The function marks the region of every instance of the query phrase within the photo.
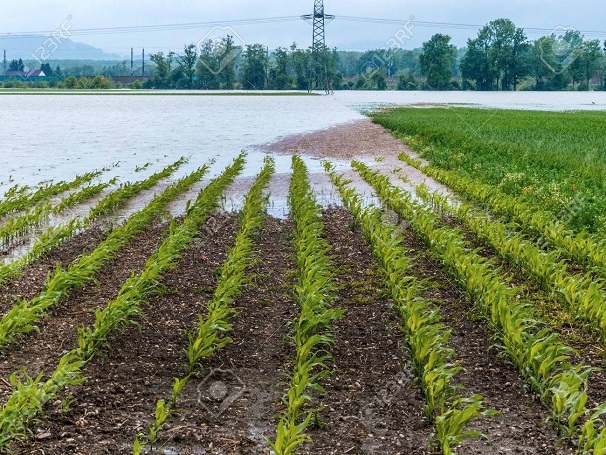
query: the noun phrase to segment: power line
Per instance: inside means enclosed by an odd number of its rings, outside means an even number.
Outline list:
[[[280,17],[232,20],[185,23],[131,26],[125,27],[109,27],[74,29],[70,30],[70,34],[81,36],[154,32],[203,28],[218,26],[258,25],[272,23],[279,23],[300,21],[300,16],[284,16]],[[335,16],[336,21],[381,24],[403,25],[410,24],[416,27],[442,29],[473,30],[480,30],[484,25],[460,23],[422,21],[407,19],[394,19],[348,16]],[[0,34],[0,39],[20,39],[28,36],[51,35],[54,31],[41,31],[19,32]],[[606,31],[586,30],[578,30],[581,34],[597,37],[606,37]],[[540,33],[552,33],[554,29],[534,27],[521,27],[526,31]]]

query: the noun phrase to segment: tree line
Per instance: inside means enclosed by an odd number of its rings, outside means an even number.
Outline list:
[[[417,49],[381,49],[358,52],[341,51],[323,46],[315,50],[319,56],[313,69],[312,48],[299,48],[295,42],[287,48],[279,48],[271,52],[262,44],[240,45],[232,36],[186,45],[181,52],[157,53],[151,55],[145,82],[135,82],[132,88],[187,89],[308,90],[313,75],[325,71],[332,89],[385,90],[389,88],[401,90],[577,90],[606,89],[606,41],[587,39],[577,30],[563,29],[533,41],[528,39],[524,30],[507,19],[497,19],[482,27],[475,38],[470,38],[464,48],[455,48],[449,35],[437,33]],[[129,65],[126,61],[97,68],[82,62],[72,68],[61,69],[44,62],[41,69],[49,76],[70,78],[52,85],[67,88],[112,87],[111,77],[131,75]],[[13,60],[8,70],[23,70],[23,60]]]

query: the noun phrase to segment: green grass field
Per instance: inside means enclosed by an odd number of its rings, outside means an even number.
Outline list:
[[[548,210],[557,215],[566,211],[576,198],[581,197],[586,206],[569,220],[569,228],[606,233],[606,200],[604,196],[606,185],[606,112],[554,112],[499,110],[464,108],[398,108],[372,114],[374,121],[382,125],[403,140],[433,165],[494,186],[543,210]]]

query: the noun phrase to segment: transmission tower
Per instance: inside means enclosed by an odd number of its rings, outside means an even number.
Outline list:
[[[336,16],[325,14],[324,9],[323,0],[314,0],[314,14],[303,15],[302,19],[313,24],[312,56],[311,61],[309,83],[309,91],[315,90],[325,90],[327,94],[331,91],[330,82],[328,77],[327,56],[328,58],[325,37],[325,24],[333,20]]]

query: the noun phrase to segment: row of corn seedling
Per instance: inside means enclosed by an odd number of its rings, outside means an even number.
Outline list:
[[[409,194],[391,185],[388,179],[359,162],[354,162],[353,166],[362,176],[397,213],[410,221],[414,230],[423,238],[427,245],[439,255],[446,268],[455,278],[471,300],[488,322],[503,348],[533,392],[537,393],[543,402],[552,401],[552,418],[558,430],[567,437],[571,438],[584,432],[583,418],[591,417],[601,409],[590,410],[585,407],[587,400],[587,380],[592,368],[581,365],[571,365],[568,360],[575,354],[573,349],[561,342],[556,334],[544,327],[534,318],[530,308],[516,299],[517,289],[508,286],[500,280],[496,266],[469,248],[461,232],[455,229],[440,227],[439,217],[433,212],[414,202]],[[597,418],[589,421],[596,422]]]
[[[44,316],[47,310],[55,306],[72,291],[94,281],[97,274],[104,265],[115,257],[121,248],[127,245],[135,236],[139,234],[157,217],[162,214],[168,204],[202,178],[208,170],[208,166],[204,166],[173,184],[157,195],[152,200],[145,208],[131,215],[125,223],[114,229],[98,247],[89,254],[84,254],[76,259],[65,269],[58,265],[54,272],[49,275],[42,291],[39,295],[30,300],[24,300],[15,305],[11,309],[0,321],[0,348],[11,342],[16,335],[28,333],[35,329],[35,323]]]
[[[420,160],[416,160],[405,154],[401,154],[400,159],[417,168],[433,178],[449,186],[460,194],[481,204],[494,213],[516,222],[521,229],[532,235],[539,236],[541,245],[549,244],[556,248],[559,254],[575,261],[581,265],[597,268],[601,276],[606,277],[606,248],[603,240],[599,240],[585,232],[576,233],[570,230],[550,212],[540,210],[523,202],[512,196],[502,192],[493,186],[473,181],[462,176],[433,166],[423,166]],[[578,201],[578,206],[582,207],[582,201]],[[571,211],[578,209],[570,206]]]
[[[293,324],[293,339],[295,350],[295,358],[287,392],[284,398],[285,410],[281,413],[274,442],[269,442],[275,455],[286,455],[294,453],[297,447],[311,440],[305,431],[312,421],[314,411],[307,408],[312,400],[311,392],[323,390],[319,381],[330,373],[327,363],[330,359],[329,347],[333,340],[331,322],[343,316],[343,311],[330,307],[335,297],[334,275],[331,271],[330,256],[330,247],[324,236],[324,228],[322,220],[322,208],[316,201],[310,186],[306,165],[300,157],[293,156],[292,164],[293,172],[288,199],[294,226],[294,240],[295,258],[297,267],[296,274],[295,298],[299,309],[299,318]]]
[[[0,287],[13,279],[17,278],[24,268],[52,250],[64,241],[70,238],[83,229],[89,226],[98,218],[110,213],[144,190],[154,187],[160,180],[169,176],[184,162],[183,158],[168,166],[144,180],[139,182],[122,184],[114,191],[107,195],[92,208],[85,219],[74,218],[67,222],[47,229],[34,243],[27,253],[18,259],[9,263],[0,265]]]
[[[461,203],[456,207],[448,202],[448,197],[431,192],[424,184],[416,187],[417,194],[424,200],[431,203],[437,209],[454,215],[481,240],[487,242],[507,262],[532,278],[538,286],[549,293],[569,309],[576,318],[584,321],[600,332],[602,339],[606,341],[606,291],[602,282],[595,280],[589,273],[582,275],[568,273],[565,260],[559,260],[555,252],[545,252],[531,243],[521,239],[517,232],[511,230],[507,224],[491,219],[486,214],[473,209],[469,204]]]
[[[274,171],[274,161],[267,156],[264,167],[246,196],[240,219],[240,228],[233,246],[230,250],[221,270],[213,297],[206,307],[206,316],[200,316],[198,327],[189,334],[189,343],[186,353],[188,358],[189,370],[186,376],[175,379],[171,396],[168,400],[159,400],[156,405],[155,418],[146,434],[140,434],[136,437],[133,447],[133,455],[138,455],[143,447],[142,442],[152,445],[157,441],[160,431],[174,409],[181,391],[199,369],[203,368],[202,362],[224,347],[232,341],[228,334],[232,329],[230,321],[236,312],[231,305],[247,281],[246,270],[252,263],[252,250],[255,234],[261,226],[266,214],[267,197],[262,196]]]
[[[129,182],[121,184],[118,190],[108,195],[88,213],[86,220],[91,221],[106,215],[116,209],[120,207],[128,200],[141,192],[152,188],[162,180],[170,176],[182,165],[188,160],[182,157],[174,163],[170,164],[160,171],[141,181],[133,182]]]
[[[108,303],[105,309],[95,311],[95,321],[92,327],[79,329],[78,346],[64,355],[55,370],[47,380],[42,380],[43,372],[34,378],[22,372],[16,372],[9,378],[13,387],[13,392],[0,411],[0,448],[6,447],[12,440],[24,436],[29,422],[42,411],[44,404],[54,399],[67,387],[84,382],[80,371],[103,348],[110,334],[132,323],[141,315],[143,303],[161,287],[160,280],[163,274],[175,267],[182,251],[190,245],[198,231],[199,227],[218,206],[219,197],[243,169],[245,155],[241,154],[220,176],[212,180],[206,188],[200,192],[195,202],[188,206],[186,217],[181,224],[171,223],[168,235],[153,254],[148,259],[142,272],[127,279],[115,299]]]
[[[346,206],[356,219],[369,243],[384,278],[385,284],[390,291],[402,321],[401,328],[412,356],[413,365],[425,399],[425,413],[435,424],[436,429],[435,436],[442,454],[453,454],[453,448],[461,443],[465,437],[480,436],[478,432],[466,430],[467,425],[471,419],[492,414],[492,411],[483,411],[483,399],[479,394],[465,398],[456,392],[461,388],[452,384],[456,374],[463,368],[455,362],[456,352],[448,346],[451,332],[440,322],[439,311],[422,296],[424,289],[414,277],[410,276],[410,270],[414,265],[400,239],[395,226],[388,226],[381,221],[381,211],[371,206],[364,210],[362,200],[355,190],[347,187],[349,182],[333,171],[329,173],[332,182],[337,187]]]
[[[108,182],[89,185],[80,190],[70,194],[54,206],[48,201],[31,209],[26,213],[20,216],[10,218],[6,224],[0,228],[0,243],[7,243],[16,237],[24,234],[29,230],[39,225],[45,220],[52,215],[57,215],[63,211],[87,200],[97,195],[107,188],[115,183],[115,178]]]
[[[29,209],[37,204],[61,193],[77,188],[93,179],[101,174],[98,170],[78,176],[71,182],[66,182],[62,181],[57,183],[43,185],[39,189],[32,193],[25,192],[16,197],[5,200],[0,203],[0,217],[12,213]]]

